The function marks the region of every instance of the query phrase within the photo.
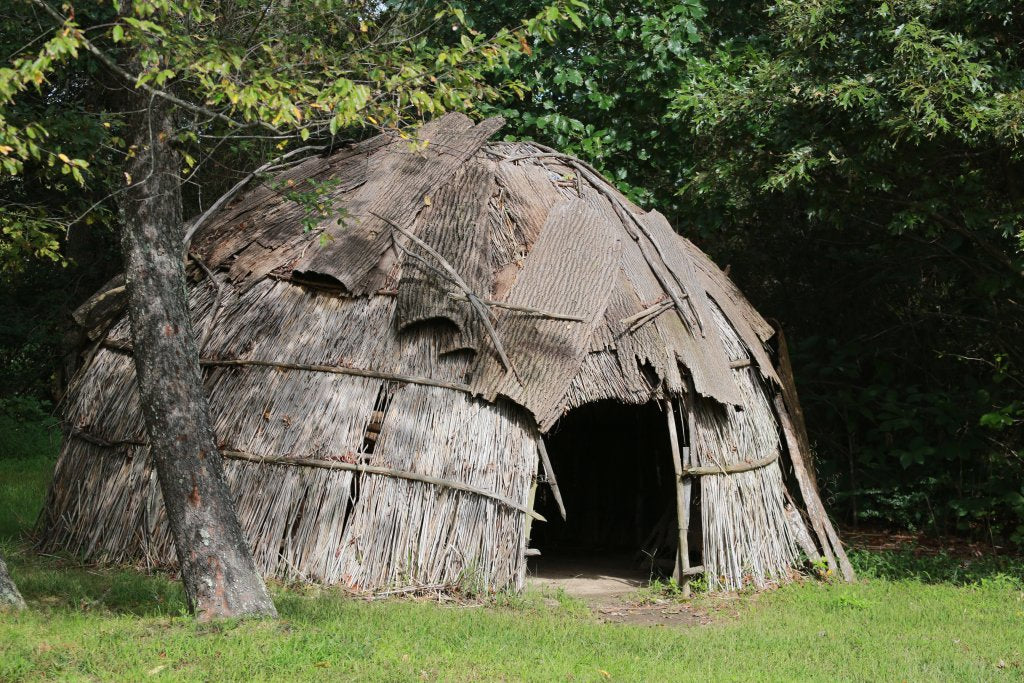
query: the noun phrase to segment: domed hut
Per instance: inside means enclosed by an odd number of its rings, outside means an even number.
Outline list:
[[[503,122],[448,114],[422,127],[415,142],[385,134],[289,168],[227,207],[194,237],[189,295],[215,431],[241,523],[263,574],[373,590],[464,585],[487,589],[522,588],[530,555],[634,555],[686,580],[702,574],[712,590],[784,581],[806,555],[853,575],[817,493],[792,385],[779,378],[771,345],[776,334],[707,255],[674,232],[662,214],[637,208],[585,163],[532,143],[488,142]],[[138,402],[128,322],[112,286],[77,312],[96,344],[64,400],[65,440],[42,520],[44,544],[100,561],[171,565],[175,557]]]

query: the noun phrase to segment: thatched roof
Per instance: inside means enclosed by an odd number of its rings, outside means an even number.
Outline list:
[[[503,122],[493,118],[476,125],[462,115],[448,115],[425,126],[419,136],[430,144],[419,152],[406,141],[382,135],[325,159],[312,159],[282,174],[275,185],[334,179],[333,207],[347,212],[340,227],[332,215],[316,231],[302,232],[301,207],[270,186],[262,186],[226,212],[194,241],[194,251],[212,268],[228,268],[232,282],[243,291],[271,278],[331,285],[346,296],[390,297],[394,302],[391,324],[374,323],[369,329],[351,328],[348,334],[395,335],[416,324],[446,321],[454,328],[440,353],[466,349],[476,354],[463,379],[473,393],[491,401],[502,395],[527,408],[546,430],[566,408],[602,397],[641,403],[658,394],[683,391],[679,363],[690,373],[697,392],[723,403],[738,404],[740,398],[723,341],[712,321],[712,308],[717,305],[751,351],[766,378],[775,374],[762,345],[774,332],[722,272],[691,242],[675,233],[660,212],[640,210],[583,163],[527,143],[486,143]],[[478,312],[439,262],[397,229],[405,228],[438,252],[480,299],[491,302],[496,334],[515,372],[507,372]],[[555,319],[496,306],[497,302],[578,319]],[[671,313],[675,301],[682,302],[681,315]]]
[[[683,466],[723,473],[702,478],[703,552],[711,585],[735,586],[783,577],[795,560],[804,525],[788,508],[778,457],[785,450],[772,397],[778,380],[764,344],[774,332],[707,255],[673,231],[661,214],[638,209],[586,164],[532,143],[488,142],[503,122],[449,114],[422,127],[416,143],[384,134],[322,158],[308,159],[249,192],[196,235],[190,251],[201,265],[189,293],[218,443],[227,457],[227,475],[258,564],[264,572],[359,586],[451,584],[471,571],[487,588],[523,584],[526,516],[542,436],[571,408],[603,399],[635,404],[686,395],[692,439]],[[47,543],[99,559],[169,562],[173,556],[138,405],[126,315],[108,328],[97,322],[112,300],[102,295],[78,313],[103,345],[67,394],[65,416],[69,432],[47,506]],[[310,231],[304,207],[289,195],[325,188],[327,213]]]

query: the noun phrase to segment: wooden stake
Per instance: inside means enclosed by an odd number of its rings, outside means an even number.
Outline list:
[[[526,514],[525,521],[525,545],[524,552],[528,551],[530,542],[533,518],[532,514]],[[535,504],[537,485],[537,480],[534,476],[530,490],[528,500],[527,507],[530,512],[533,512]]]
[[[538,435],[537,439],[538,445],[538,449],[543,467],[545,476],[559,509],[563,521],[566,521],[566,511],[553,469],[542,436]]]
[[[689,487],[690,479],[684,476],[678,436],[674,413],[674,406],[671,399],[664,399],[664,405],[667,419],[674,469],[676,476],[677,519],[679,536],[678,545],[678,554],[674,576],[681,586],[684,598],[690,595],[689,583],[689,554],[687,533],[688,527],[688,509],[690,493]]]

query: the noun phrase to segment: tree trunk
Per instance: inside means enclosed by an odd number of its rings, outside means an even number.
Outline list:
[[[24,609],[26,605],[19,591],[10,576],[2,554],[0,554],[0,609]]]
[[[126,179],[133,186],[122,195],[123,250],[134,356],[143,415],[189,606],[200,620],[244,616],[276,616],[275,608],[255,565],[237,519],[213,433],[186,296],[179,159],[169,142],[173,132],[171,108],[161,100],[138,96],[130,132],[135,155],[126,162]]]

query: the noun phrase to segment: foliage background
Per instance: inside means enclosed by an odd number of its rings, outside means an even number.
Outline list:
[[[1013,0],[740,0],[730,3],[592,0],[578,23],[566,21],[554,43],[532,34],[492,70],[476,74],[495,89],[457,107],[507,116],[509,137],[537,139],[591,161],[642,206],[658,209],[725,267],[761,311],[785,327],[829,508],[845,523],[957,533],[998,542],[1024,543],[1024,261],[1022,257],[1024,93],[1024,13]],[[57,247],[33,254],[8,228],[27,230],[54,216],[66,222],[103,197],[118,177],[117,122],[103,117],[102,87],[102,70],[86,58],[61,72],[48,95],[27,93],[4,111],[9,121],[45,120],[69,157],[87,159],[92,183],[84,190],[58,165],[28,163],[20,175],[0,178],[5,208],[0,312],[8,322],[0,338],[2,395],[52,398],[58,378],[68,311],[116,270],[115,217],[102,205],[68,235],[56,230]],[[450,5],[459,35],[488,36],[546,9],[547,2],[481,0]],[[191,207],[235,181],[243,160],[266,157],[267,149],[235,145],[218,151],[189,186]],[[11,4],[1,11],[6,29],[0,36],[3,55],[14,53],[38,32],[26,4]],[[415,29],[429,45],[461,44],[446,21]],[[333,130],[312,129],[312,136],[363,136],[365,129],[335,125]],[[432,99],[418,108],[423,117],[446,105]],[[435,3],[409,3],[409,11],[434,11]]]

